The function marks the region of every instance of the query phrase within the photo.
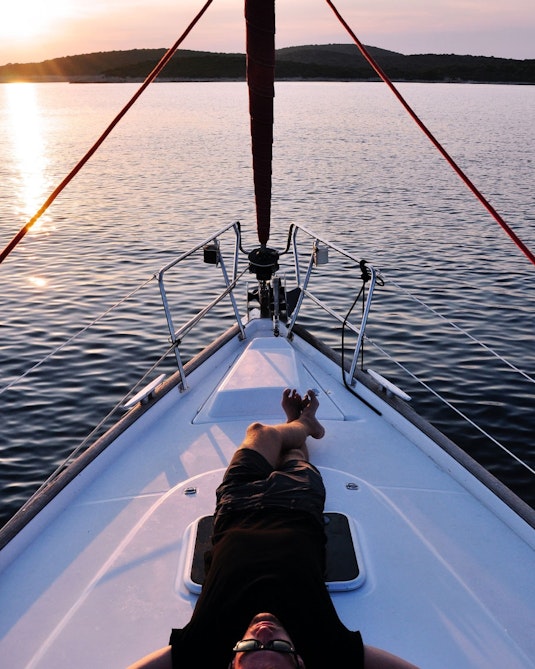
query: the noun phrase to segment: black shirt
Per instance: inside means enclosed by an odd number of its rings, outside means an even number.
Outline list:
[[[339,619],[324,582],[325,558],[325,534],[315,519],[305,512],[271,509],[258,512],[235,514],[228,528],[207,556],[208,569],[205,581],[190,622],[182,629],[173,629],[171,636],[173,667],[180,669],[195,666],[226,669],[232,657],[231,649],[243,635],[252,618],[261,611],[275,614],[285,628],[308,669],[326,669],[335,657],[340,666],[363,667],[363,648],[360,633],[349,631]]]

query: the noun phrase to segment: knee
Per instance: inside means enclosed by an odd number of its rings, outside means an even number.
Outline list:
[[[266,434],[267,426],[266,426],[259,422],[254,422],[247,427],[245,435],[245,442],[255,442],[262,438]]]
[[[267,440],[271,440],[276,436],[276,431],[273,427],[263,424],[259,422],[254,422],[247,427],[246,434],[246,440],[248,443],[255,442],[263,442]]]
[[[267,428],[268,427],[259,422],[252,422],[248,427],[246,431],[249,434],[255,434],[261,431],[265,428]]]
[[[250,425],[247,429],[244,441],[243,440],[242,447],[250,448],[257,451],[267,459],[271,466],[275,468],[278,462],[282,446],[280,436],[276,428],[255,422]]]

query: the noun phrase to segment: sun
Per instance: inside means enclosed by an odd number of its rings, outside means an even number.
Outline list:
[[[10,0],[3,2],[0,18],[0,39],[4,38],[9,40],[26,39],[42,35],[54,29],[58,20],[67,16],[71,5],[71,0]]]

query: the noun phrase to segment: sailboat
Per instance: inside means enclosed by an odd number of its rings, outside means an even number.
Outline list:
[[[382,277],[379,269],[303,226],[291,224],[286,248],[277,250],[269,246],[274,49],[274,8],[269,2],[246,2],[248,75],[259,247],[244,250],[241,224],[234,222],[222,227],[158,270],[157,277],[177,370],[171,375],[155,375],[125,401],[126,415],[58,471],[0,532],[0,658],[8,669],[123,667],[166,643],[171,628],[187,624],[203,585],[202,556],[209,542],[216,489],[250,422],[276,423],[281,421],[280,397],[284,388],[313,389],[320,401],[318,417],[326,429],[326,437],[313,445],[311,458],[323,476],[327,493],[325,519],[328,544],[326,583],[337,612],[348,628],[361,630],[366,642],[386,649],[426,668],[486,669],[490,667],[535,668],[535,511],[411,408],[408,395],[381,374],[360,364],[367,323]],[[194,262],[208,264],[222,287],[218,295],[178,325],[169,279]],[[225,306],[233,322],[194,358],[185,361],[181,342],[212,312]],[[343,332],[338,352],[300,323],[303,306],[312,301]],[[355,293],[351,310],[340,314],[328,300],[328,290],[315,291],[315,277],[334,269],[334,282],[345,276]],[[179,40],[145,82],[153,81],[179,46]],[[24,230],[4,253],[13,252]]]

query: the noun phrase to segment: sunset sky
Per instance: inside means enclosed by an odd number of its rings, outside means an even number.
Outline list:
[[[205,0],[0,0],[0,66],[9,62],[33,62],[55,57],[100,51],[170,46],[182,32]],[[334,2],[363,43],[405,53],[453,53],[515,58],[535,58],[535,0],[378,0],[338,0]],[[324,0],[277,0],[277,47],[305,44],[341,43],[350,41]],[[183,48],[214,51],[244,51],[243,0],[215,0],[208,12],[184,43]]]

